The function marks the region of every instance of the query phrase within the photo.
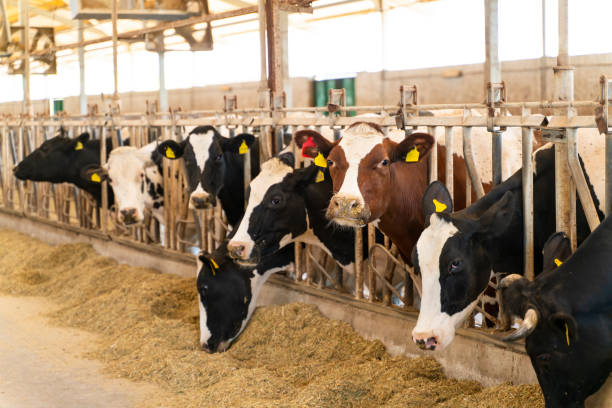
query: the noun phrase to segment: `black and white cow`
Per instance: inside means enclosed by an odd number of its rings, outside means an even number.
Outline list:
[[[185,140],[180,143],[170,140],[162,142],[158,148],[158,152],[165,157],[173,160],[183,157],[191,195],[189,205],[193,209],[201,209],[216,205],[216,199],[219,198],[229,224],[233,227],[237,224],[244,213],[244,154],[250,154],[251,160],[251,176],[255,177],[259,171],[259,142],[253,135],[244,133],[232,138],[223,137],[213,126],[200,126],[193,129]]]
[[[412,255],[415,270],[422,275],[422,294],[421,307],[417,323],[412,333],[413,340],[422,348],[429,350],[440,350],[448,346],[454,338],[455,330],[473,310],[479,297],[486,288],[493,272],[523,274],[523,230],[522,175],[520,169],[510,178],[497,186],[467,209],[452,213],[452,201],[444,185],[436,181],[429,186],[423,197],[423,204],[426,226],[417,243]],[[554,152],[553,147],[545,146],[534,153],[534,251],[541,252],[546,239],[555,231]],[[579,244],[587,237],[590,231],[581,205],[578,200],[577,223],[577,237]],[[542,270],[541,259],[535,258],[535,271]],[[591,193],[597,208],[599,203],[591,187]]]
[[[139,149],[134,147],[124,146],[112,150],[106,164],[102,167],[88,169],[82,173],[82,179],[91,180],[98,183],[107,180],[113,191],[117,208],[118,220],[126,225],[143,222],[145,213],[145,209],[150,210],[152,214],[160,223],[164,225],[164,197],[163,178],[161,166],[162,157],[156,150],[157,142],[153,142]]]
[[[302,169],[293,169],[294,158],[292,153],[284,153],[263,163],[261,173],[251,182],[247,208],[244,216],[228,244],[229,255],[242,264],[253,265],[260,259],[271,256],[277,251],[294,242],[302,242],[317,246],[333,257],[348,273],[344,275],[348,280],[352,276],[355,253],[354,248],[354,229],[337,228],[326,219],[325,212],[332,194],[332,182],[326,167],[320,167],[314,164]],[[367,234],[364,234],[363,258],[367,260],[368,252]],[[382,242],[382,233],[378,237]]]
[[[257,265],[250,267],[241,266],[227,256],[226,245],[222,245],[214,251],[212,256],[205,252],[200,253],[197,260],[197,288],[199,296],[200,324],[200,344],[204,350],[211,353],[226,351],[245,328],[255,309],[258,297],[264,283],[274,273],[292,268],[294,257],[294,250],[293,245],[287,246],[270,257],[263,258]]]
[[[609,259],[612,252],[612,218],[608,217],[579,247],[576,252],[566,260],[569,254],[569,239],[557,234],[548,241],[544,248],[544,271],[531,282],[519,275],[510,275],[502,279],[498,287],[503,311],[519,325],[517,330],[504,340],[510,341],[525,337],[525,345],[544,395],[547,408],[560,407],[584,407],[585,399],[602,387],[612,371],[612,264]]]
[[[46,141],[21,161],[13,170],[15,177],[21,180],[26,180],[56,183],[61,183],[65,182],[73,184],[91,194],[98,204],[101,205],[101,188],[99,183],[81,177],[82,172],[90,168],[100,166],[100,140],[90,140],[90,133],[83,133],[76,138],[72,139],[62,135],[56,136]],[[111,138],[106,140],[107,154],[112,150]],[[109,188],[109,206],[113,201],[112,192]]]

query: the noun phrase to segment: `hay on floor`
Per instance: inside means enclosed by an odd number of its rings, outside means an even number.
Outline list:
[[[0,292],[5,294],[47,296],[63,307],[50,316],[56,324],[83,329],[99,334],[99,345],[87,357],[101,360],[110,375],[158,384],[164,392],[143,403],[148,407],[286,407],[301,406],[324,407],[371,407],[375,406],[402,407],[544,407],[544,402],[538,385],[513,386],[508,383],[486,389],[474,382],[446,378],[439,364],[432,358],[389,357],[381,342],[362,339],[347,323],[326,319],[313,305],[295,304],[265,307],[256,311],[250,324],[228,352],[210,355],[200,350],[198,312],[194,279],[186,279],[141,268],[118,264],[111,259],[98,255],[90,246],[83,244],[51,246],[16,232],[0,230]]]

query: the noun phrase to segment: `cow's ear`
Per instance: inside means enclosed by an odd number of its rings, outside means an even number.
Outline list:
[[[451,213],[453,209],[452,199],[447,189],[444,184],[438,181],[434,181],[429,185],[424,194],[422,200],[422,204],[425,220],[427,223],[432,213]]]
[[[392,147],[391,158],[392,163],[400,161],[409,163],[421,161],[428,156],[434,144],[435,140],[433,136],[425,133],[414,133],[409,135],[400,143]]]
[[[173,140],[166,140],[159,144],[156,149],[159,154],[163,157],[173,160],[177,159],[183,156],[184,152],[184,142],[180,143],[180,144]]]
[[[202,269],[207,269],[212,273],[213,277],[219,269],[219,265],[215,260],[212,255],[205,251],[200,251],[199,255],[198,256],[198,260],[202,263],[200,267]]]
[[[248,153],[251,147],[254,143],[256,139],[254,135],[246,133],[242,133],[232,138],[221,138],[221,146],[223,151],[226,152],[240,154],[240,155]]]
[[[325,157],[327,157],[332,148],[339,142],[332,143],[318,132],[310,129],[304,129],[296,132],[294,139],[297,146],[301,149],[304,156],[315,158],[320,152]],[[304,147],[309,138],[316,146],[309,146],[308,144]]]
[[[295,157],[293,153],[291,152],[284,152],[286,153],[279,154],[277,157],[280,161],[288,166],[293,167],[291,168],[295,167]]]
[[[326,169],[320,168],[312,163],[310,166],[301,169],[297,169],[292,173],[286,176],[286,178],[283,183],[283,190],[289,192],[298,192],[302,190],[307,186],[318,181],[322,177],[318,174],[321,173],[324,180]]]
[[[88,141],[90,136],[89,133],[85,132],[80,135],[72,141],[71,145],[72,149],[77,151],[79,150],[83,150],[84,148],[85,143]]]
[[[486,211],[481,216],[478,221],[479,229],[479,233],[485,235],[484,239],[488,239],[492,237],[497,237],[505,233],[511,223],[514,216],[516,204],[514,195],[511,191],[507,191],[501,198]]]
[[[103,167],[98,167],[95,166],[91,167],[87,167],[82,170],[80,175],[83,180],[90,182],[97,183],[101,183],[109,178],[108,173]]]
[[[543,271],[549,271],[558,267],[571,256],[571,243],[569,238],[564,232],[556,232],[550,236],[544,245],[542,252],[543,256]]]
[[[564,342],[570,348],[579,339],[578,330],[578,325],[575,319],[570,315],[562,312],[558,312],[551,315],[550,320],[557,329],[559,330]]]

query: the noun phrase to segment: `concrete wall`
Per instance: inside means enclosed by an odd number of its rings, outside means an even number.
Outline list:
[[[356,77],[356,101],[358,105],[396,105],[399,100],[399,86],[403,84],[417,84],[420,104],[441,103],[483,102],[485,96],[482,63],[458,66],[399,71],[388,71],[373,73],[358,73]],[[555,58],[513,61],[502,63],[502,77],[506,84],[508,101],[532,101],[552,99],[554,86],[552,68],[556,62]],[[257,107],[257,96],[258,82],[242,83],[173,90],[168,91],[170,107],[188,110],[223,109],[223,94],[236,94],[238,98],[238,107]],[[599,77],[604,74],[612,78],[612,53],[572,57],[572,63],[575,67],[575,100],[595,100],[599,95]],[[293,106],[313,106],[313,90],[311,78],[291,78],[293,101]],[[143,112],[147,101],[157,100],[157,92],[132,92],[121,94],[122,112]],[[0,113],[18,114],[22,108],[21,102],[0,104]],[[79,113],[79,97],[67,97],[65,101],[65,110],[70,113]],[[34,112],[47,112],[48,103],[44,101],[34,101]],[[102,105],[100,95],[88,96],[88,103]]]

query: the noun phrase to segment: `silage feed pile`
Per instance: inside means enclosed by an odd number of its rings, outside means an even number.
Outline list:
[[[0,229],[0,294],[48,296],[62,308],[49,315],[55,324],[82,329],[98,334],[100,341],[86,357],[102,360],[107,374],[156,384],[163,391],[143,402],[146,407],[376,407],[543,407],[544,403],[537,385],[512,386],[506,384],[486,389],[473,381],[460,381],[446,378],[434,358],[389,357],[380,341],[367,341],[354,332],[348,324],[323,317],[315,306],[300,304],[265,307],[257,310],[249,326],[227,353],[210,355],[200,350],[198,312],[194,279],[186,279],[141,268],[117,264],[114,260],[98,255],[88,244],[50,246],[27,236]]]

